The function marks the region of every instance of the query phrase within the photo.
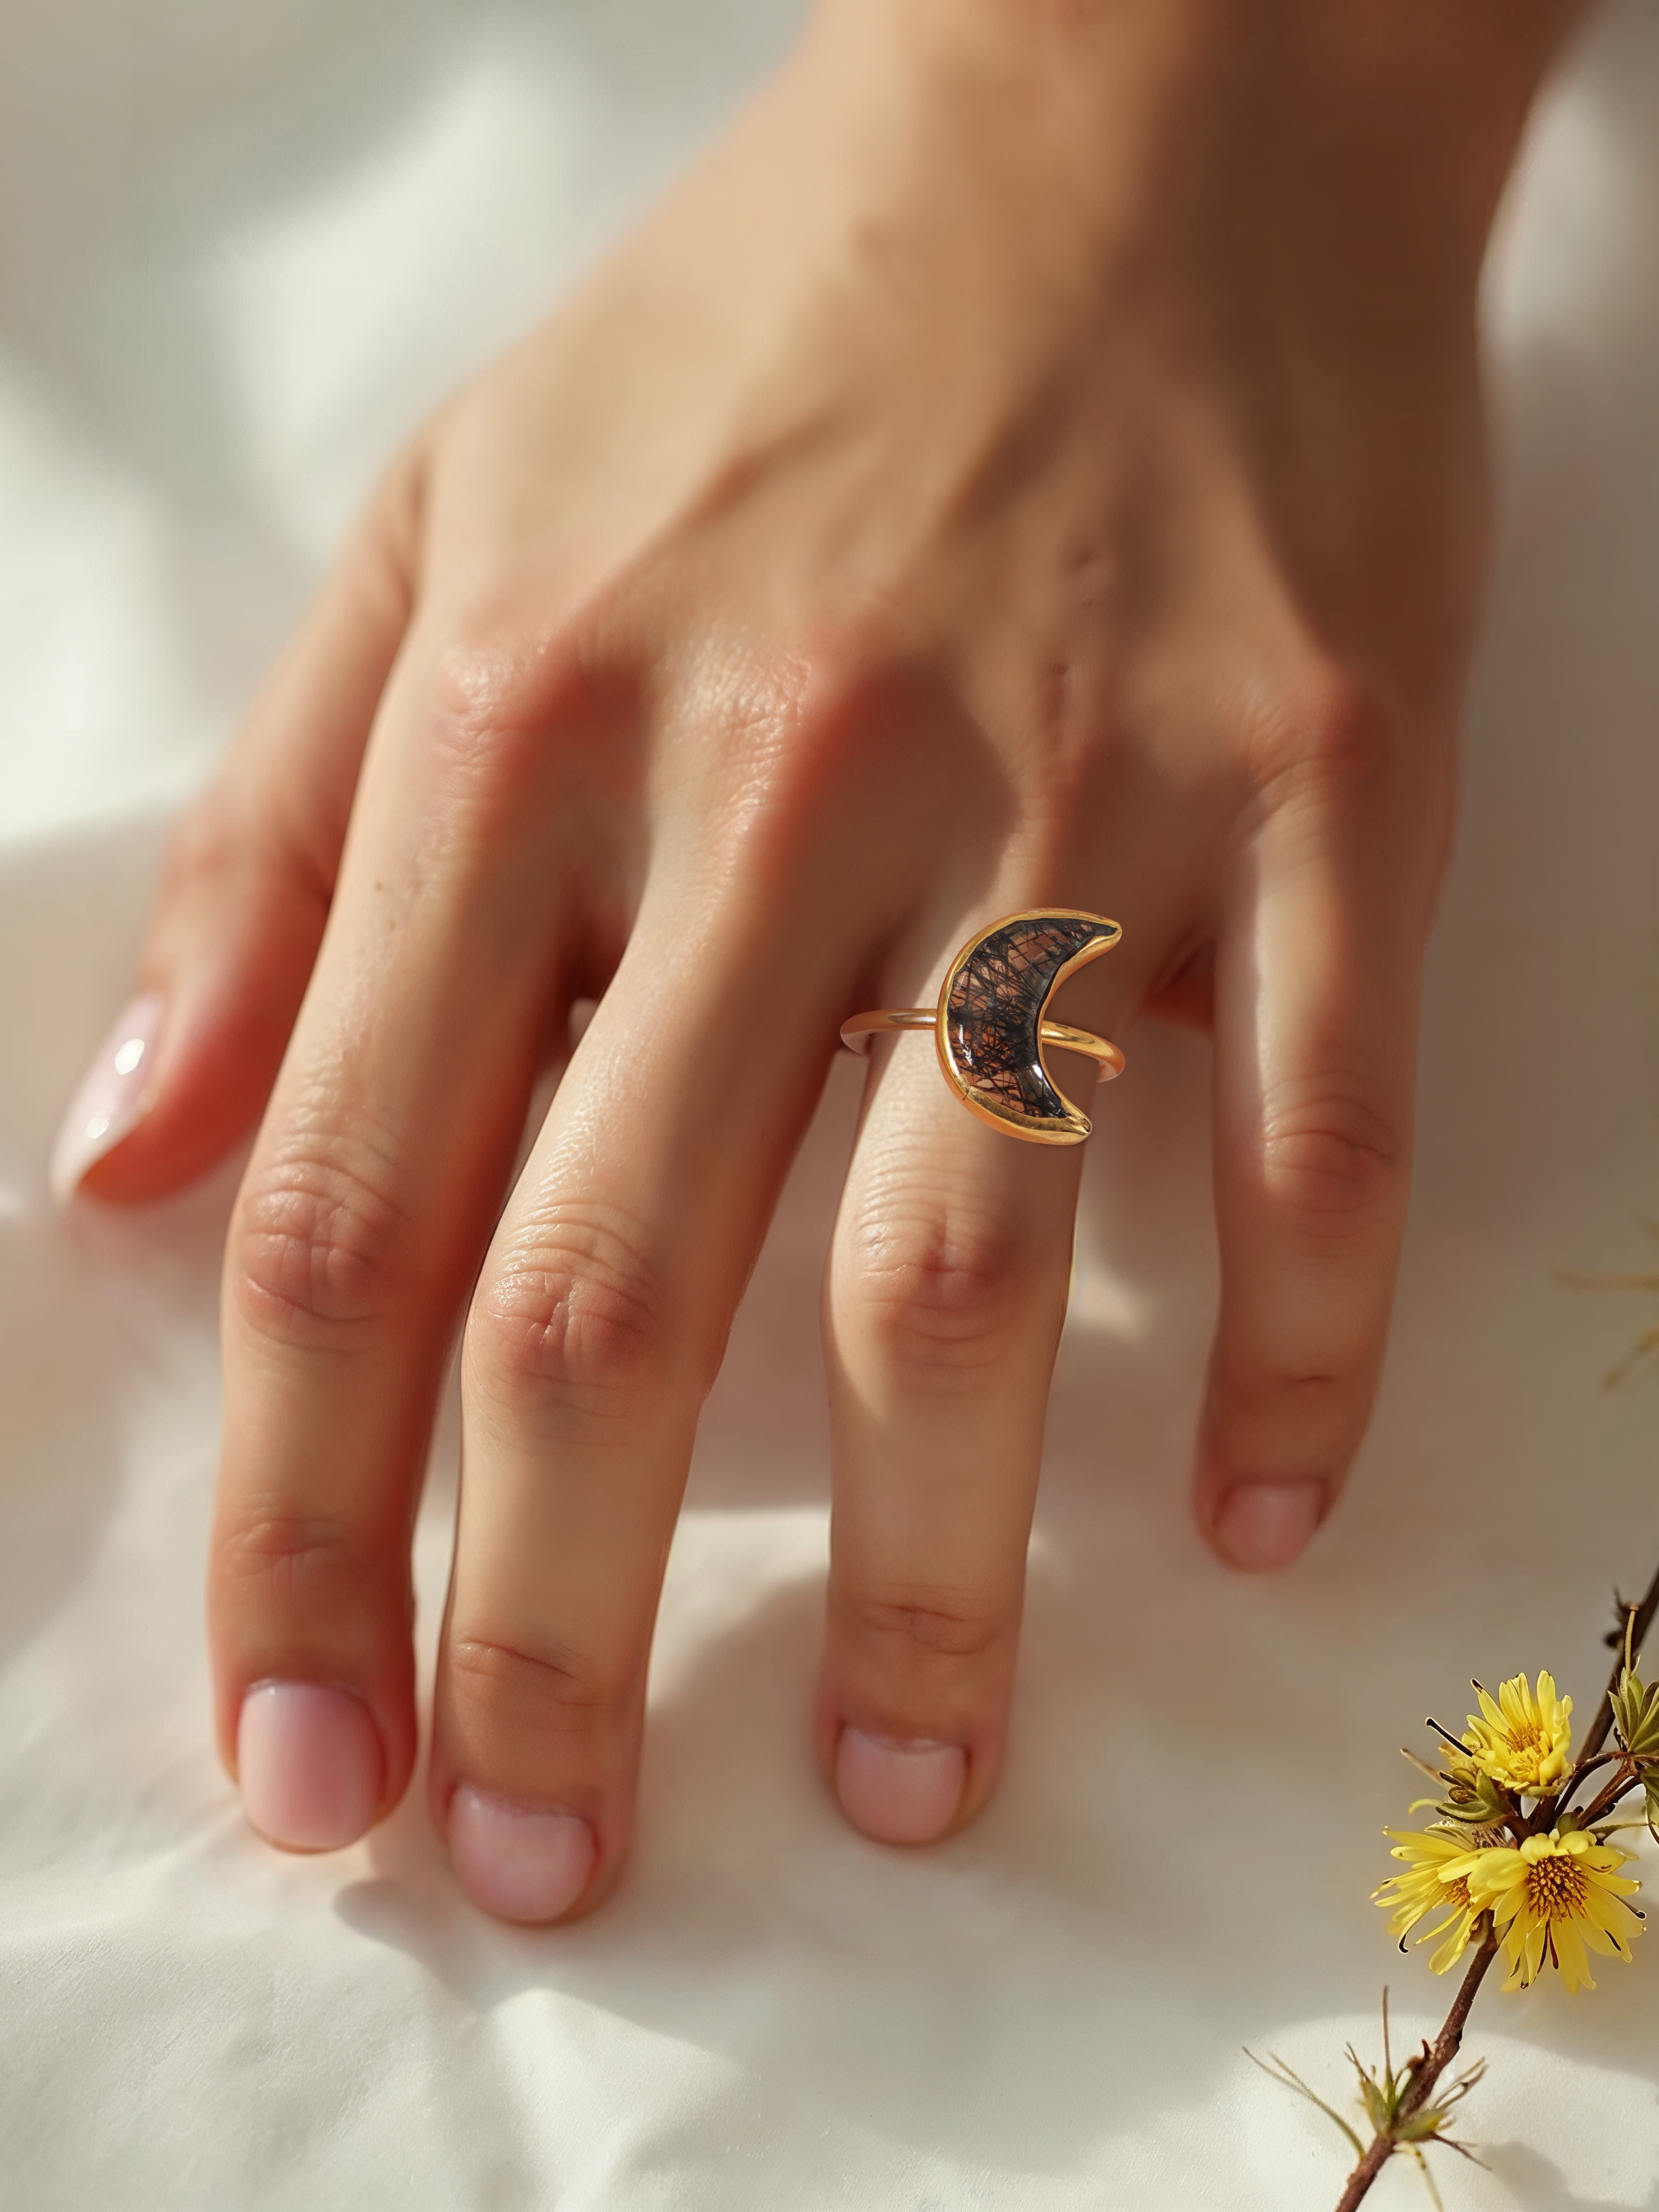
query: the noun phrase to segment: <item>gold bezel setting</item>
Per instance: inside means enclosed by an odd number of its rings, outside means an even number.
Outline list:
[[[1043,1047],[1074,1051],[1097,1060],[1105,1080],[1122,1073],[1123,1054],[1109,1041],[1047,1018],[1048,1006],[1066,979],[1121,940],[1121,926],[1103,917],[1079,909],[1032,909],[1003,916],[969,939],[952,961],[935,1007],[879,1010],[852,1018],[841,1027],[842,1042],[854,1049],[866,1049],[871,1034],[899,1030],[932,1028],[940,1066],[955,1095],[978,1119],[1020,1140],[1060,1146],[1084,1142],[1093,1131],[1090,1118],[1060,1091],[1048,1066]]]

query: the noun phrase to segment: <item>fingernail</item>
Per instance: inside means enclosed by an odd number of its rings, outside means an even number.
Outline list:
[[[155,1049],[165,1009],[163,994],[150,991],[134,999],[121,1014],[94,1060],[67,1113],[52,1155],[49,1179],[53,1197],[61,1204],[67,1203],[91,1167],[131,1132],[144,1111],[154,1074]]]
[[[967,1770],[966,1754],[959,1746],[925,1740],[900,1740],[871,1734],[850,1726],[843,1729],[837,1750],[836,1777],[837,1796],[851,1825],[875,1841],[915,1845],[934,1840],[951,1824],[961,1802]]]
[[[320,1851],[339,1849],[360,1838],[372,1825],[377,1810],[383,1772],[383,1756],[378,1733],[365,1705],[349,1692],[323,1684],[269,1682],[256,1686],[244,1698],[238,1729],[238,1775],[244,1810],[251,1825],[269,1841],[289,1850]]]
[[[1301,1553],[1323,1518],[1327,1498],[1326,1485],[1316,1478],[1240,1483],[1225,1492],[1217,1510],[1215,1533],[1218,1547],[1233,1565],[1248,1570],[1264,1571],[1287,1565]]]
[[[516,1923],[539,1923],[557,1919],[574,1904],[589,1881],[597,1852],[596,1837],[586,1821],[572,1812],[522,1807],[462,1783],[453,1794],[448,1814],[448,1845],[459,1880],[472,1900],[493,1916]]]

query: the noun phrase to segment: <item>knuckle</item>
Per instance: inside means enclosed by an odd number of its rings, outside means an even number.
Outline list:
[[[1340,1473],[1346,1468],[1363,1437],[1374,1398],[1380,1352],[1376,1333],[1361,1317],[1324,1315],[1319,1325],[1328,1340],[1319,1349],[1319,1358],[1231,1360],[1217,1376],[1216,1419],[1231,1443],[1231,1457],[1274,1474],[1289,1464],[1316,1465]]]
[[[894,792],[908,754],[926,750],[924,734],[931,728],[927,682],[894,651],[891,641],[872,625],[853,623],[821,632],[803,649],[790,673],[795,684],[782,724],[787,733],[787,786],[799,813],[814,821],[849,778],[877,775]],[[903,754],[892,741],[896,725],[907,732]]]
[[[736,867],[761,890],[799,890],[801,870],[811,868],[821,849],[826,811],[836,807],[862,767],[874,766],[890,787],[894,774],[891,655],[860,627],[848,625],[800,638],[732,668],[727,660],[700,666],[680,719],[700,734],[686,770],[699,787],[696,812],[705,868],[726,878]]]
[[[486,753],[501,736],[521,732],[535,719],[536,670],[533,651],[508,631],[481,628],[456,635],[437,657],[431,677],[431,703],[438,736],[448,739],[464,761]]]
[[[336,1516],[268,1510],[220,1529],[214,1547],[214,1572],[217,1589],[232,1601],[252,1599],[289,1614],[317,1620],[337,1620],[358,1605],[365,1579],[374,1573],[380,1555],[367,1548],[360,1534]]]
[[[570,1647],[550,1643],[533,1651],[503,1640],[470,1635],[454,1637],[447,1645],[447,1662],[451,1694],[510,1731],[533,1734],[560,1728],[578,1731],[625,1710],[634,1692],[629,1675],[605,1667]]]
[[[244,861],[246,841],[239,832],[238,820],[222,786],[213,786],[184,812],[169,838],[162,862],[161,886],[163,897],[179,895],[203,884],[216,884],[240,872]]]
[[[1377,1217],[1403,1206],[1410,1173],[1410,1147],[1405,1138],[1376,1111],[1352,1093],[1335,1091],[1305,1105],[1267,1115],[1261,1138],[1261,1172],[1267,1197],[1316,1231],[1340,1236],[1366,1227]]]
[[[641,1226],[611,1206],[567,1205],[519,1242],[483,1285],[468,1322],[465,1358],[468,1380],[495,1401],[547,1400],[593,1421],[598,1433],[628,1415],[665,1380],[667,1334],[665,1294]]]
[[[304,941],[309,964],[333,896],[339,846],[322,813],[295,804],[288,790],[265,783],[244,765],[232,765],[179,821],[162,857],[152,936],[164,943],[172,930],[191,937],[205,924],[218,932],[254,931],[263,943]]]
[[[792,752],[805,764],[809,787],[865,746],[872,724],[886,724],[894,694],[905,683],[889,640],[869,620],[855,619],[819,625],[775,672],[770,692],[778,709],[776,718],[790,734]]]
[[[1394,720],[1374,688],[1352,670],[1326,656],[1311,653],[1293,675],[1278,683],[1254,710],[1249,739],[1257,782],[1271,800],[1329,799],[1348,793],[1362,794],[1376,787],[1386,775],[1398,750]]]
[[[947,1214],[890,1216],[854,1229],[849,1257],[854,1307],[860,1328],[896,1368],[972,1376],[1001,1358],[1030,1302],[1036,1273],[1025,1240],[1012,1225],[960,1208]]]
[[[228,1251],[228,1290],[235,1311],[255,1331],[286,1340],[317,1345],[355,1335],[398,1314],[418,1294],[418,1244],[411,1218],[392,1194],[390,1153],[365,1120],[347,1127],[334,1115],[303,1115],[266,1157],[256,1161],[240,1194]]]
[[[496,839],[522,824],[551,777],[568,787],[599,757],[606,722],[581,641],[572,633],[477,625],[454,638],[437,657],[429,679],[426,742],[452,834],[480,841]]]
[[[841,1608],[856,1629],[881,1644],[903,1650],[967,1661],[982,1657],[1003,1643],[1013,1626],[1016,1607],[988,1592],[926,1583],[868,1587],[840,1595]]]
[[[696,697],[688,702],[687,724],[699,732],[701,742],[690,763],[692,775],[703,784],[701,812],[723,866],[741,851],[787,853],[821,788],[826,716],[811,702],[811,675],[806,661],[780,653],[743,666],[735,677],[725,665],[698,670]]]
[[[221,914],[241,905],[268,908],[271,901],[301,896],[320,916],[326,913],[333,889],[332,869],[313,840],[302,836],[277,805],[260,805],[250,790],[234,790],[225,781],[210,789],[181,818],[168,842],[161,872],[158,901],[162,909],[206,907]]]

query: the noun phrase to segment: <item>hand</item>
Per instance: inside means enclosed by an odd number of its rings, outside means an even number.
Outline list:
[[[1063,1016],[1119,1037],[1145,1009],[1212,1024],[1222,1308],[1195,1455],[1199,1525],[1235,1565],[1276,1566],[1299,1551],[1338,1493],[1373,1401],[1407,1199],[1419,966],[1449,831],[1455,724],[1478,586],[1483,500],[1473,303],[1483,236],[1528,88],[1343,31],[1322,7],[1026,9],[843,0],[723,145],[568,308],[449,405],[395,468],[212,787],[175,838],[119,1060],[68,1131],[59,1182],[130,1201],[188,1180],[264,1115],[233,1218],[224,1285],[226,1422],[210,1598],[221,1744],[256,1827],[292,1849],[343,1844],[396,1803],[416,1755],[408,1541],[440,1376],[463,1308],[464,1466],[457,1552],[437,1675],[431,1804],[466,1888],[491,1911],[536,1922],[591,1908],[617,1881],[629,1843],[652,1621],[698,1414],[777,1194],[848,1013],[932,1000],[957,944],[1000,914],[1048,903],[1115,915],[1123,945],[1068,987]],[[971,1820],[1000,1767],[1048,1380],[1066,1300],[1079,1155],[1008,1141],[963,1111],[921,1038],[878,1046],[825,1279],[835,1518],[817,1741],[847,1814],[872,1837],[920,1842]],[[599,1000],[520,1175],[507,1187],[533,1085],[580,997]]]

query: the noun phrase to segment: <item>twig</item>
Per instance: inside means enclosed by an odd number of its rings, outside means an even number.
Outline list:
[[[1390,2086],[1383,2117],[1347,2180],[1334,2212],[1355,2212],[1382,2169],[1398,2152],[1411,2151],[1422,2160],[1423,2142],[1437,2140],[1468,2153],[1442,2133],[1447,2106],[1437,2107],[1422,2139],[1412,2139],[1406,2131],[1425,2112],[1446,2070],[1457,2056],[1475,1997],[1500,1947],[1496,1922],[1487,1914],[1482,1942],[1472,1958],[1437,2039],[1403,2069],[1411,2080],[1396,2103]],[[1617,1652],[1608,1684],[1571,1771],[1558,1793],[1537,1802],[1531,1817],[1510,1817],[1505,1823],[1519,1838],[1547,1831],[1578,1786],[1594,1771],[1610,1765],[1616,1770],[1577,1819],[1587,1828],[1613,1808],[1641,1779],[1638,1766],[1624,1750],[1604,1752],[1615,1717],[1615,1700],[1627,1668],[1632,1668],[1659,1612],[1659,1574],[1657,1568],[1642,1600],[1635,1605],[1617,1598],[1618,1625],[1606,1640]],[[1385,2001],[1385,2075],[1391,2086],[1395,2080],[1386,2051],[1387,2029]],[[1454,2087],[1449,2103],[1473,2084],[1471,2076]],[[1428,1724],[1452,1744],[1449,1734],[1431,1720]],[[1353,2131],[1339,2121],[1352,2142]]]
[[[1621,1761],[1619,1770],[1587,1808],[1575,1816],[1585,1828],[1594,1828],[1627,1796],[1640,1784],[1639,1771],[1632,1761]]]
[[[1623,1756],[1621,1753],[1602,1751],[1594,1757],[1587,1758],[1581,1757],[1572,1771],[1571,1780],[1575,1786],[1590,1772],[1600,1767],[1620,1764]]]
[[[1580,1782],[1595,1767],[1615,1762],[1617,1768],[1583,1817],[1586,1826],[1618,1802],[1634,1785],[1634,1771],[1619,1753],[1602,1754],[1614,1717],[1613,1702],[1627,1664],[1633,1665],[1659,1610],[1659,1572],[1657,1569],[1643,1599],[1636,1606],[1619,1600],[1620,1625],[1607,1640],[1618,1651],[1605,1693],[1570,1774],[1559,1792],[1538,1805],[1528,1825],[1535,1831],[1547,1828]],[[1500,1938],[1490,1919],[1485,1938],[1471,1961],[1438,2036],[1417,2061],[1408,2063],[1414,2079],[1399,2104],[1395,2127],[1378,2130],[1350,2177],[1335,2212],[1355,2212],[1382,2168],[1403,2145],[1399,2139],[1398,2123],[1409,2121],[1424,2109],[1445,2071],[1457,2054],[1474,2000],[1497,1953]]]
[[[1620,1600],[1619,1625],[1608,1639],[1616,1648],[1615,1662],[1595,1720],[1587,1733],[1567,1786],[1560,1795],[1565,1797],[1606,1741],[1613,1719],[1613,1701],[1625,1670],[1625,1655],[1627,1649],[1634,1663],[1659,1609],[1659,1572],[1657,1569],[1642,1601],[1633,1607]]]
[[[1459,2051],[1468,2018],[1479,1988],[1498,1949],[1497,1929],[1489,1923],[1486,1936],[1470,1964],[1443,2026],[1432,2045],[1425,2045],[1422,2058],[1408,2063],[1414,2075],[1412,2086],[1400,2103],[1399,2118],[1407,2121],[1420,2112]],[[1378,2132],[1352,2174],[1334,2212],[1355,2212],[1384,2166],[1401,2146],[1394,2132]]]

